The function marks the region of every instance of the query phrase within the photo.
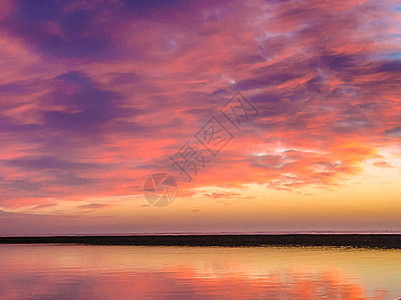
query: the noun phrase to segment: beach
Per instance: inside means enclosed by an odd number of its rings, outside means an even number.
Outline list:
[[[236,235],[141,235],[119,236],[64,236],[10,237],[0,237],[0,244],[75,244],[98,245],[130,245],[153,246],[221,246],[236,247],[267,246],[326,246],[349,247],[361,247],[391,249],[401,249],[401,234],[285,234],[263,235],[250,235],[238,234]]]

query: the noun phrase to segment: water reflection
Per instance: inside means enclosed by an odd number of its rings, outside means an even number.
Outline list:
[[[370,250],[356,249],[269,247],[263,248],[171,247],[73,246],[48,245],[0,245],[0,299],[142,299],[390,299],[398,299],[401,295],[401,250]]]

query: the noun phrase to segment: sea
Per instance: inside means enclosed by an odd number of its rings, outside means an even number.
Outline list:
[[[395,300],[401,298],[401,250],[352,248],[348,247],[275,247],[271,246],[255,247],[187,247],[165,246],[108,246],[41,244],[19,245],[1,244],[0,249],[0,299],[9,300],[56,300],[143,299],[316,299],[386,299]]]

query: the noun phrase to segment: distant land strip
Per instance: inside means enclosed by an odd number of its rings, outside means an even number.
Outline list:
[[[328,246],[347,247],[370,248],[401,249],[401,234],[276,234],[272,235],[141,235],[119,236],[76,236],[16,237],[0,237],[0,244],[73,244],[96,245],[126,245],[149,246],[214,246],[237,247],[266,246]]]

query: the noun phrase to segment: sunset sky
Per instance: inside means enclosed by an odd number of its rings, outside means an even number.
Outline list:
[[[0,0],[0,231],[0,235],[31,234],[288,231],[303,230],[401,230],[401,6],[398,1],[386,0],[282,0],[235,0],[231,1],[193,0],[182,1],[68,0]],[[176,180],[179,190],[176,200],[167,207],[154,207],[146,201],[142,189],[148,176],[160,172],[170,173]],[[188,142],[211,159],[189,181],[172,164],[171,158]],[[213,117],[223,125],[231,137],[214,158],[197,139],[197,134]],[[220,113],[223,105],[233,98],[244,97],[255,109],[239,129]]]

